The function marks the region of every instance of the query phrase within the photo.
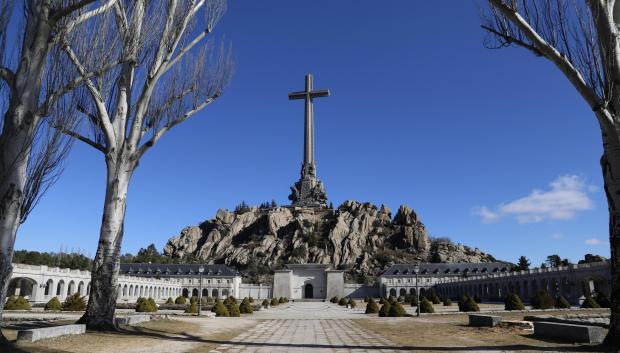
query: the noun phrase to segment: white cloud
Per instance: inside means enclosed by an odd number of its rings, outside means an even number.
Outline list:
[[[591,239],[587,239],[583,242],[587,245],[593,246],[597,246],[602,244],[602,241],[598,239],[594,238],[589,238]]]
[[[550,189],[546,191],[535,189],[528,195],[500,205],[493,210],[485,206],[476,207],[472,210],[474,214],[481,217],[482,223],[487,223],[495,221],[504,216],[512,217],[520,223],[526,223],[541,222],[547,220],[566,220],[574,218],[578,212],[588,210],[593,208],[593,202],[587,193],[593,191],[592,185],[586,185],[583,179],[575,175],[565,175],[557,178],[549,184]]]

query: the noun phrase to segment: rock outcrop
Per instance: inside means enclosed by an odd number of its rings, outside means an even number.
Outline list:
[[[401,205],[393,219],[390,209],[383,205],[378,208],[373,204],[348,200],[336,209],[279,207],[273,208],[250,208],[232,212],[220,209],[214,218],[199,225],[184,228],[180,235],[170,238],[164,249],[164,254],[175,258],[196,259],[210,263],[222,263],[236,267],[247,276],[268,275],[271,270],[280,268],[286,263],[320,263],[346,270],[347,276],[361,282],[370,281],[392,264],[418,262],[482,262],[495,261],[492,256],[460,244],[454,244],[446,239],[431,239],[416,213],[409,207]]]

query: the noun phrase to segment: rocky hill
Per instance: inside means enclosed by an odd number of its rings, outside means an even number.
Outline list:
[[[348,200],[336,209],[308,209],[285,207],[246,208],[232,212],[220,209],[214,218],[198,225],[184,228],[180,235],[170,238],[164,249],[164,254],[176,258],[192,258],[211,263],[222,263],[239,268],[249,280],[256,280],[259,275],[269,276],[271,270],[280,268],[287,263],[322,263],[346,270],[347,278],[362,282],[369,282],[393,263],[432,262],[487,262],[496,260],[490,255],[463,245],[453,243],[446,239],[431,239],[415,212],[407,206],[401,205],[393,218],[389,208]]]

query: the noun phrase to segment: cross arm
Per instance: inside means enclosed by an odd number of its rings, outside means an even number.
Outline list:
[[[329,90],[316,90],[309,92],[305,91],[295,92],[289,93],[288,98],[289,96],[289,100],[302,99],[304,99],[309,95],[310,98],[323,97],[328,97],[330,94]]]

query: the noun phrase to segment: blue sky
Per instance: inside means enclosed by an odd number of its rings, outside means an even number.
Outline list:
[[[218,208],[232,208],[242,200],[254,204],[273,199],[285,205],[291,184],[297,179],[302,156],[303,102],[287,100],[287,92],[303,89],[303,75],[313,72],[316,88],[329,88],[333,96],[316,101],[315,110],[317,170],[335,206],[348,199],[387,204],[394,212],[401,203],[414,207],[431,236],[445,236],[511,261],[524,254],[536,265],[555,252],[576,262],[587,252],[608,256],[607,215],[599,163],[602,148],[595,118],[566,80],[547,62],[520,49],[485,50],[477,3],[470,1],[412,1],[320,0],[304,2],[280,0],[232,1],[216,32],[232,44],[237,59],[235,76],[222,97],[213,105],[167,135],[141,162],[129,190],[123,252],[133,252],[153,242],[161,249],[169,237],[178,234],[182,228],[213,217]],[[16,247],[44,251],[78,249],[93,256],[97,244],[104,190],[104,160],[100,153],[77,142],[61,179],[48,193],[19,231]]]

